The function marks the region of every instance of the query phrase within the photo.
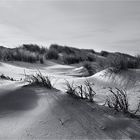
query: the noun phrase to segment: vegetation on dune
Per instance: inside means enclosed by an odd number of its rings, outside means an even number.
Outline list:
[[[114,88],[109,88],[111,93],[107,98],[105,105],[106,105],[110,108],[115,110],[117,112],[121,112],[130,116],[131,117],[138,117],[137,113],[140,109],[140,102],[139,102],[136,110],[132,111],[129,108],[129,104],[128,97],[126,91],[118,88],[112,89]],[[78,85],[78,86],[74,84],[74,82],[71,83],[67,81],[66,84],[66,93],[73,97],[77,99],[86,99],[91,102],[94,102],[94,100],[96,93],[94,90],[94,83],[92,83],[87,80],[86,80],[83,85]]]
[[[129,112],[128,107],[129,107],[126,91],[125,90],[121,90],[117,88],[116,87],[116,91],[113,91],[112,87],[111,89],[110,87],[110,91],[112,94],[109,98],[108,96],[107,103],[108,107],[112,108],[116,111],[121,111],[125,113],[128,113]]]
[[[25,81],[26,81],[30,84],[28,85],[39,86],[46,87],[48,89],[52,89],[53,88],[50,78],[47,76],[43,76],[41,73],[41,72],[37,73],[35,74],[37,75],[27,75],[29,76],[25,75]]]
[[[87,70],[89,75],[87,76],[90,76],[96,73],[96,70],[93,66],[91,62],[87,61],[86,60],[83,64],[83,67]]]
[[[39,46],[30,44],[31,45],[24,45],[17,48],[12,49],[0,47],[0,60],[7,61],[20,61],[32,63],[41,62],[42,64],[41,57],[43,57],[43,54],[44,50],[47,51],[45,48],[40,48]]]
[[[86,80],[83,85],[80,85],[76,86],[73,81],[72,83],[71,83],[67,81],[66,84],[66,93],[70,95],[75,98],[80,98],[78,99],[82,98],[80,99],[86,99],[90,101],[90,102],[94,102],[94,97],[96,94],[96,93],[93,88],[94,84],[90,82],[87,80]]]
[[[7,61],[20,61],[32,63],[38,63],[36,62],[43,63],[44,63],[44,59],[41,58],[52,59],[59,60],[63,61],[64,64],[72,64],[81,62],[86,60],[93,61],[95,60],[94,55],[93,56],[94,51],[92,50],[82,49],[78,49],[70,47],[57,45],[54,44],[49,47],[49,49],[45,48],[46,47],[41,47],[35,44],[23,44],[17,48],[9,49],[11,48],[0,47],[0,60]],[[62,58],[61,60],[61,58],[59,54],[61,54]]]
[[[40,63],[43,64],[44,64],[44,60],[43,56],[39,58]]]
[[[100,52],[101,56],[107,57],[109,54],[110,53],[106,51],[102,51]]]
[[[75,87],[74,82],[70,83],[71,82],[66,81],[66,93],[76,98],[78,97],[76,90],[77,87]]]
[[[122,70],[128,70],[130,68],[134,69],[139,67],[140,63],[139,62],[138,57],[130,58],[129,56],[129,58],[124,55],[119,53],[120,54],[114,54],[116,55],[112,54],[108,55],[107,59],[108,67],[109,67],[113,68],[111,70],[116,73],[120,72]]]
[[[45,54],[47,50],[47,48],[38,46],[39,45],[33,44],[24,44],[21,46],[19,46],[23,49],[31,52],[35,52],[41,54]]]
[[[127,54],[119,53],[111,53],[106,51],[102,51],[99,53],[98,53],[91,49],[81,49],[65,46],[63,46],[55,44],[49,45],[51,46],[47,49],[46,47],[40,47],[39,45],[33,44],[23,44],[17,48],[9,49],[11,48],[0,47],[0,60],[5,61],[20,61],[32,63],[41,63],[41,64],[45,63],[45,60],[51,60],[49,59],[60,60],[58,61],[64,64],[72,64],[79,63],[87,61],[96,63],[100,70],[111,67],[113,71],[117,73],[118,72],[122,70],[126,70],[130,68],[139,68],[140,66],[140,56],[133,57],[133,56]],[[86,67],[87,68],[88,64]]]
[[[15,81],[14,80],[14,79],[8,76],[6,76],[3,74],[1,74],[0,77],[0,79],[7,80]]]
[[[72,55],[68,55],[64,54],[63,57],[63,62],[66,64],[70,64],[81,63],[79,62],[83,61],[81,57],[80,56]]]
[[[51,59],[58,60],[62,61],[63,64],[72,64],[79,63],[88,71],[89,75],[90,76],[94,74],[98,71],[98,67],[99,67],[101,71],[102,69],[109,68],[112,72],[117,73],[123,70],[133,69],[140,68],[140,55],[139,55],[135,57],[125,54],[121,53],[111,53],[106,51],[102,51],[98,53],[93,50],[87,49],[81,49],[65,46],[63,46],[55,44],[51,45],[49,49],[33,44],[23,44],[23,45],[17,48],[11,49],[3,47],[0,47],[0,60],[5,61],[20,61],[32,63],[39,63],[44,64],[45,60],[49,60]],[[110,89],[111,95],[110,94],[106,102],[108,107],[113,109],[118,112],[122,112],[126,114],[134,115],[138,112],[140,107],[140,102],[138,105],[137,109],[133,112],[129,110],[129,104],[127,94],[125,90],[122,90],[117,88],[116,87],[114,91],[111,87]],[[83,84],[76,86],[73,81],[72,83],[71,83],[67,81],[66,84],[66,93],[74,97],[75,98],[82,99],[86,99],[91,102],[94,102],[94,100],[96,93],[94,90],[94,84],[86,80]],[[30,84],[28,85],[33,85],[45,87],[49,89],[53,89],[53,86],[49,77],[47,76],[43,76],[40,71],[34,75],[25,75],[25,80]],[[13,81],[14,79],[9,77],[2,74],[1,73],[0,78],[1,79],[11,80]],[[95,66],[96,63],[96,68]]]
[[[140,109],[140,101],[137,108],[135,111],[131,111],[129,108],[129,105],[127,93],[126,91],[118,88],[114,88],[116,89],[114,91],[111,87],[110,90],[111,93],[113,93],[109,96],[108,97],[106,101],[107,105],[109,108],[113,108],[115,111],[120,112],[124,112],[122,113],[127,114],[132,116],[136,116],[137,113]]]
[[[79,51],[79,49],[65,46],[57,45],[58,44],[53,44],[50,46],[50,50],[54,50],[58,51],[58,53],[72,54],[73,54],[77,51]]]
[[[54,52],[54,50],[58,53],[62,55],[62,59],[61,59],[64,63],[65,64],[72,64],[79,63],[85,61],[95,61],[95,54],[94,56],[95,51],[94,50],[82,49],[75,48],[66,46],[61,46],[56,44],[52,44],[49,49],[49,50],[53,50]]]
[[[46,56],[45,54],[46,59],[53,59],[57,60],[59,57],[58,51],[53,49],[49,49],[46,54]]]

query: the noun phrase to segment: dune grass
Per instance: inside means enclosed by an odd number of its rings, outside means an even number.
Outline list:
[[[113,68],[111,70],[115,73],[117,73],[123,70],[125,70],[125,71],[131,68],[131,69],[135,69],[139,67],[140,63],[139,58],[138,56],[134,58],[129,58],[125,56],[127,55],[120,54],[117,54],[113,55],[108,55],[107,60],[108,67],[109,67]]]
[[[48,89],[52,89],[53,87],[50,79],[49,76],[44,76],[40,73],[42,72],[39,72],[34,75],[31,75],[27,76],[26,74],[26,78],[25,82],[26,81],[30,84],[28,85],[40,86],[44,87]]]
[[[6,76],[3,74],[1,74],[0,77],[0,79],[7,80],[16,81],[14,79],[8,76]]]
[[[96,70],[93,66],[91,62],[87,61],[86,60],[83,64],[83,66],[88,72],[88,76],[91,76],[96,73]]]
[[[93,85],[95,84],[88,82],[90,81],[86,80],[83,85],[80,85],[76,86],[73,81],[72,83],[71,83],[67,81],[66,84],[66,93],[76,98],[86,99],[91,102],[94,102],[94,97],[96,94],[96,93],[93,88]]]
[[[110,91],[112,94],[108,96],[108,97],[105,104],[107,104],[108,107],[116,111],[117,112],[122,112],[122,113],[127,115],[131,117],[138,118],[140,117],[137,114],[137,113],[140,109],[140,102],[138,105],[137,109],[133,111],[129,110],[129,104],[127,95],[126,91],[121,89],[115,88],[115,90],[114,91],[111,87],[110,90]],[[83,85],[80,85],[76,86],[73,81],[72,83],[71,83],[67,81],[66,84],[66,93],[77,99],[86,99],[87,101],[94,102],[94,100],[96,93],[93,88],[94,84],[89,82],[90,81],[86,80]]]
[[[140,109],[140,102],[139,102],[136,110],[135,111],[131,111],[129,108],[129,103],[127,93],[126,91],[121,89],[115,88],[115,89],[114,91],[111,87],[110,90],[110,92],[113,94],[108,97],[106,102],[108,107],[113,109],[118,112],[123,112],[121,113],[127,114],[133,117],[136,117],[137,115],[137,113]]]
[[[129,107],[126,91],[125,90],[121,90],[117,88],[114,88],[117,90],[115,91],[114,92],[112,88],[110,88],[110,92],[113,94],[109,97],[108,96],[107,103],[108,107],[111,108],[112,108],[116,111],[121,111],[125,113],[128,113],[129,112],[128,107]]]

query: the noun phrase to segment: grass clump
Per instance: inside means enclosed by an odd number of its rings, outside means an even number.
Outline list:
[[[95,101],[93,100],[95,95],[96,95],[96,93],[93,89],[94,84],[89,82],[87,79],[85,82],[85,89],[84,93],[85,93],[87,98],[88,98],[90,102],[91,102]]]
[[[140,55],[137,55],[136,58],[136,64],[137,68],[140,68]]]
[[[100,54],[102,56],[107,57],[109,54],[109,52],[105,51],[101,51]]]
[[[25,76],[27,77],[26,80],[29,84],[30,85],[40,86],[45,87],[48,89],[52,89],[53,88],[50,78],[47,76],[43,76],[41,73],[41,72],[37,73],[36,74],[36,75]]]
[[[46,59],[55,59],[55,60],[59,58],[59,56],[58,52],[54,49],[49,49],[46,55]]]
[[[121,71],[122,70],[127,70],[128,68],[128,62],[127,58],[122,55],[118,55],[112,56],[114,55],[109,55],[108,58],[107,57],[109,67],[111,67],[113,72],[115,72],[116,73]]]
[[[74,85],[74,81],[71,85],[67,80],[66,85],[67,89],[66,87],[66,93],[76,98],[86,99],[91,102],[94,102],[94,97],[96,94],[96,93],[93,89],[93,85],[95,84],[88,82],[90,81],[86,81],[85,80],[84,85],[80,85],[78,86]]]
[[[90,76],[96,73],[96,71],[93,67],[91,62],[86,61],[83,63],[83,67],[88,71],[88,76]]]
[[[64,54],[63,57],[63,62],[66,64],[71,64],[80,63],[82,60],[83,59],[79,56],[74,55],[70,55]]]
[[[9,49],[11,48],[0,47],[0,60],[5,61],[19,61],[31,63],[36,63],[38,62],[42,63],[42,59],[40,62],[39,58],[43,57],[45,52],[47,52],[47,49],[43,48],[44,47],[40,48],[39,46],[30,44],[22,44],[24,45],[20,46],[17,48]]]
[[[113,94],[107,99],[107,104],[109,108],[113,108],[114,110],[118,112],[119,111],[126,113],[128,113],[129,112],[128,107],[129,106],[126,92],[125,90],[121,90],[117,88],[114,88],[117,90],[115,91],[114,92],[112,88],[110,88],[110,92]]]
[[[115,88],[115,89],[114,91],[111,87],[110,90],[110,92],[113,94],[107,98],[107,102],[106,102],[109,108],[113,108],[115,111],[119,112],[123,112],[124,114],[128,114],[128,115],[136,117],[136,115],[140,108],[140,103],[139,103],[137,108],[136,110],[132,112],[129,108],[129,104],[127,94],[125,90],[120,90],[122,89]]]
[[[116,53],[118,54],[112,54],[108,55],[107,59],[108,67],[111,67],[112,72],[118,73],[119,72],[122,70],[134,69],[139,68],[140,64],[140,58],[139,56],[135,57],[131,58],[133,57],[126,57],[128,56],[120,53]]]
[[[71,82],[66,81],[66,93],[76,98],[78,97],[77,95],[76,88],[78,88],[74,86],[74,82],[70,83]]]
[[[14,79],[8,76],[6,76],[3,74],[1,74],[0,77],[0,79],[7,80],[15,81],[14,80]]]

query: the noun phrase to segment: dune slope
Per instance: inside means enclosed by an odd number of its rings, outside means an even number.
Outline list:
[[[118,75],[107,73],[106,70],[100,72],[90,77],[84,78],[85,77],[80,78],[72,76],[69,76],[69,72],[76,68],[72,66],[67,66],[51,63],[47,66],[37,66],[43,74],[52,76],[54,86],[58,89],[60,89],[63,91],[55,90],[48,90],[44,88],[38,87],[33,87],[29,86],[23,87],[25,81],[8,81],[0,80],[0,139],[67,139],[140,139],[140,125],[138,121],[127,117],[119,113],[115,115],[113,111],[104,106],[96,105],[104,103],[107,95],[109,95],[108,88],[110,86],[118,86],[120,87],[125,85],[129,79],[129,75],[132,79],[132,83],[135,85],[139,85],[139,71],[128,71],[128,73],[122,73]],[[96,93],[95,99],[96,103],[94,103],[90,103],[82,100],[78,100],[73,98],[65,93],[65,79],[71,82],[73,81],[77,84],[83,84],[86,79],[90,81],[95,83],[94,88],[97,94]],[[26,63],[21,66],[14,64],[1,63],[0,68],[0,72],[8,76],[12,76],[18,80],[21,78],[24,78],[24,70],[26,70],[26,74],[33,74],[38,70],[32,65],[25,67]],[[135,108],[138,102],[139,92],[139,88],[134,87],[128,88],[128,93],[130,101],[130,107]]]
[[[66,94],[60,92],[56,90],[48,90],[43,88],[35,87],[23,87],[15,90],[11,92],[6,92],[0,96],[0,139],[121,139],[136,138],[140,137],[139,130],[140,132],[140,126],[137,120],[130,119],[121,115],[113,115],[110,110],[106,109],[106,107],[103,107],[83,101],[75,99]]]

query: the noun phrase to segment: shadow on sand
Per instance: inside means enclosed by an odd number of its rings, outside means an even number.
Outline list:
[[[9,92],[6,93],[1,96],[0,97],[0,115],[5,114],[5,115],[11,113],[17,112],[20,111],[24,111],[32,109],[36,107],[37,105],[38,98],[39,98],[37,94],[34,90],[34,89],[26,87],[22,87],[22,88]]]

